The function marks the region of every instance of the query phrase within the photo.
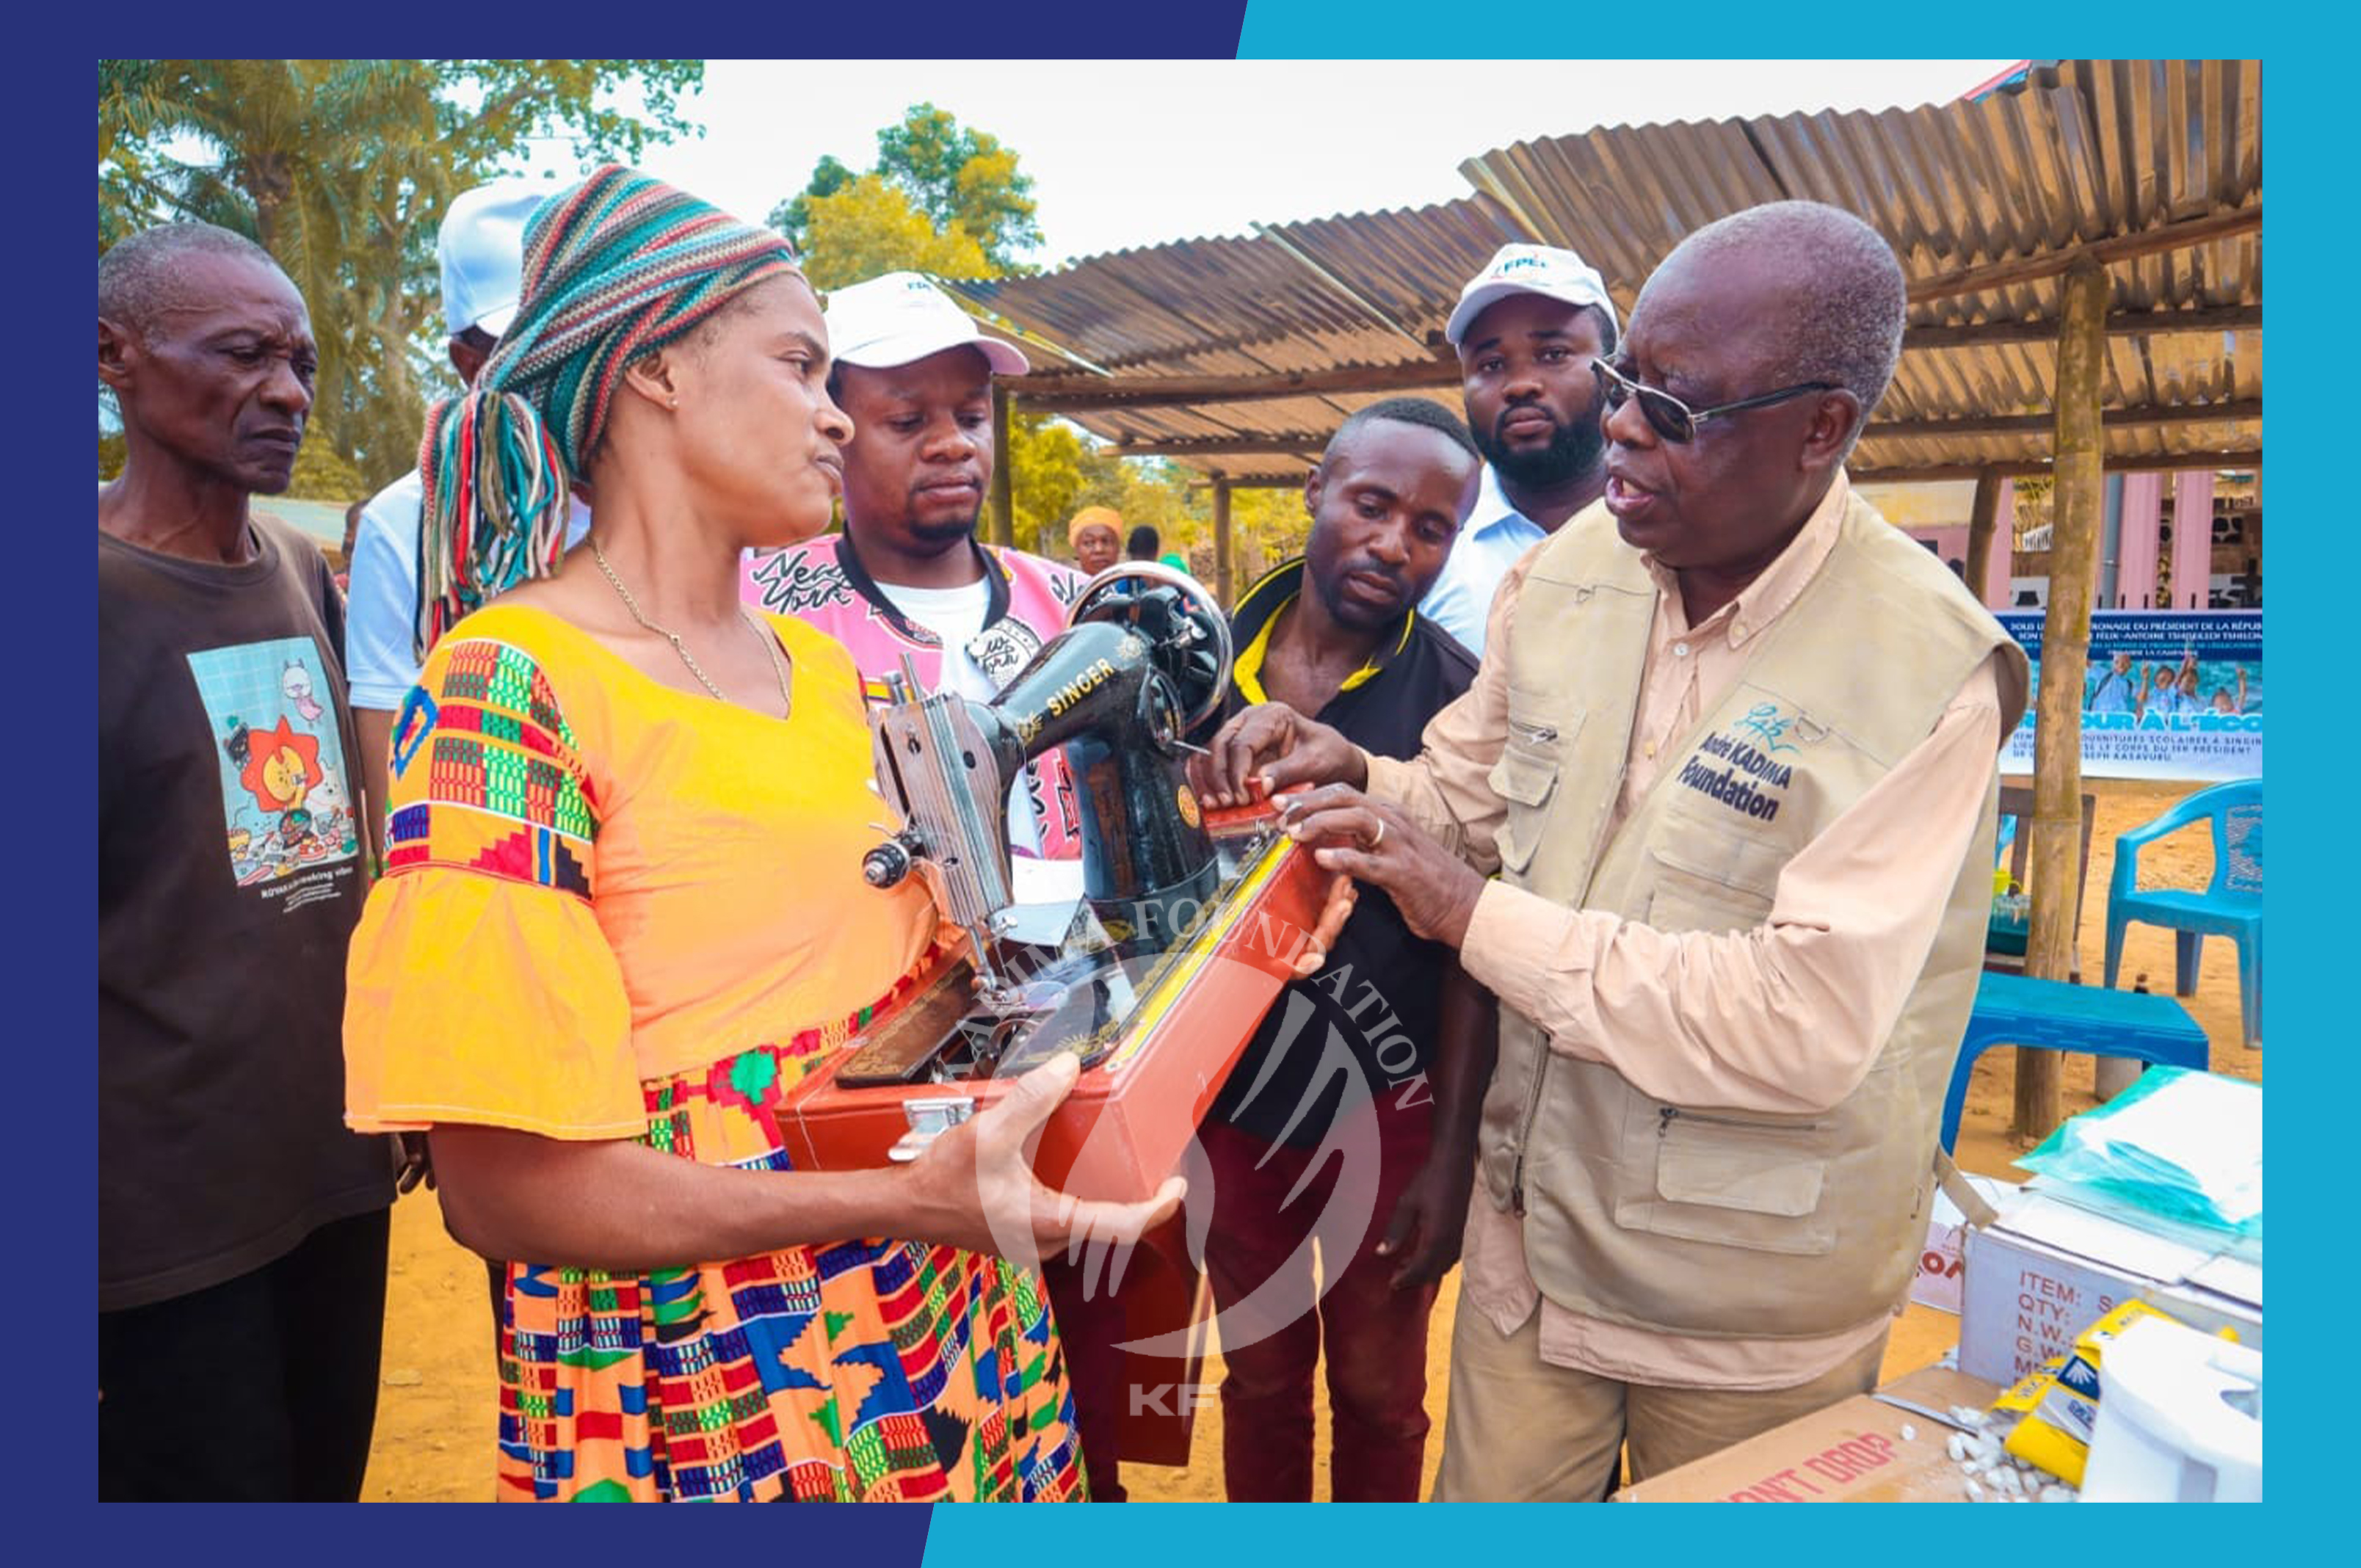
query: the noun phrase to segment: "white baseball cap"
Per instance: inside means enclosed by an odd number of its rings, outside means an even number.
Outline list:
[[[1520,293],[1538,294],[1576,306],[1595,305],[1605,313],[1611,327],[1620,330],[1616,311],[1600,274],[1571,250],[1541,246],[1516,244],[1502,247],[1480,273],[1467,283],[1445,326],[1445,337],[1455,350],[1477,316],[1498,300]]]
[[[438,238],[442,299],[447,335],[455,337],[478,326],[496,337],[505,333],[520,302],[524,228],[533,211],[560,188],[551,182],[517,178],[499,181],[468,190],[455,197],[441,225]]]
[[[1030,369],[1027,356],[1014,345],[983,335],[975,320],[931,280],[916,272],[896,271],[830,291],[825,313],[832,355],[838,362],[870,368],[892,368],[964,344],[980,349],[994,374],[1018,375]]]

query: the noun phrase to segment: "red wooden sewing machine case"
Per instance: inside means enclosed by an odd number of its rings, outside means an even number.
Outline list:
[[[1133,1201],[1149,1196],[1176,1170],[1202,1119],[1267,1012],[1287,983],[1319,917],[1330,879],[1301,847],[1274,835],[1216,900],[1188,938],[1159,957],[1141,981],[1141,997],[1103,1060],[1083,1069],[1072,1091],[1043,1129],[1032,1162],[1045,1184],[1080,1197]],[[780,1117],[788,1152],[799,1169],[879,1168],[911,1125],[904,1108],[909,1100],[969,1096],[979,1114],[1009,1090],[1014,1078],[851,1086],[836,1083],[836,1074],[869,1039],[914,1007],[964,1012],[972,998],[964,948],[948,953],[861,1036],[788,1094]],[[1219,836],[1246,837],[1277,822],[1270,806],[1207,813],[1207,826]]]

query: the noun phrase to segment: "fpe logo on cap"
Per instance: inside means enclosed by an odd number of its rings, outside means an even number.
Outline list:
[[[1445,324],[1444,337],[1456,349],[1477,316],[1494,302],[1517,294],[1538,294],[1576,307],[1595,307],[1604,317],[1607,338],[1610,342],[1618,324],[1614,307],[1601,275],[1571,250],[1537,245],[1508,245],[1497,250],[1484,269],[1468,281]]]

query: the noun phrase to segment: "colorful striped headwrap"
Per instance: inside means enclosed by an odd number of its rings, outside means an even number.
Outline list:
[[[628,364],[686,335],[741,292],[774,277],[799,273],[791,246],[774,231],[749,226],[688,193],[620,165],[607,165],[537,208],[526,226],[521,303],[472,391],[430,411],[420,452],[423,503],[420,539],[416,634],[420,657],[463,615],[522,581],[554,575],[565,547],[571,481],[598,447],[616,386]]]

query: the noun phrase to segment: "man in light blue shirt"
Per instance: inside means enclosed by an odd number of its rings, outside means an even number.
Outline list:
[[[1418,609],[1480,657],[1494,590],[1510,567],[1532,546],[1605,491],[1605,444],[1592,361],[1612,353],[1619,325],[1601,276],[1570,250],[1530,245],[1505,246],[1465,289],[1444,331],[1459,356],[1467,423],[1486,461],[1477,507],[1464,525],[1442,574]]]
[[[418,542],[423,495],[420,474],[413,467],[366,503],[350,553],[345,662],[357,735],[370,776],[369,795],[383,801],[392,718],[415,681],[422,664],[415,649]],[[455,197],[437,234],[442,297],[451,365],[470,386],[513,315],[520,297],[524,226],[533,211],[557,187],[545,182],[510,178],[473,189]],[[569,523],[568,544],[577,542],[588,530],[589,512],[577,499]],[[381,838],[383,822],[371,813],[372,845]]]

